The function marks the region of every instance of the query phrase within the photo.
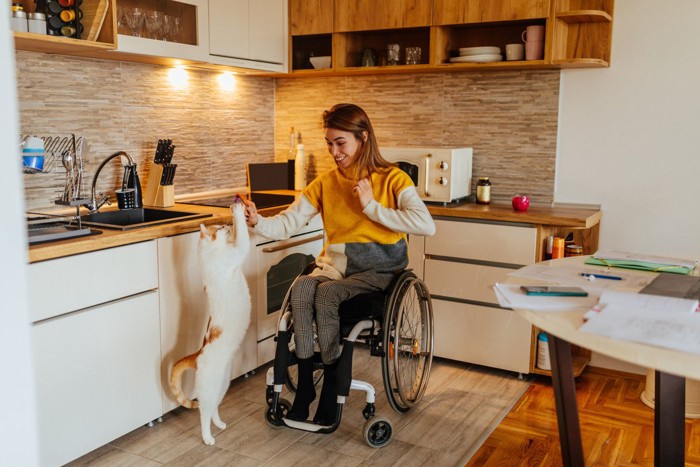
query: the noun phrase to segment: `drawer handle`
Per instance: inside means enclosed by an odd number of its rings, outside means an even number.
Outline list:
[[[430,176],[429,172],[430,166],[430,159],[433,155],[429,153],[430,154],[427,154],[424,160],[424,171],[425,175],[424,186],[424,190],[425,196],[429,197],[431,196],[430,189]]]
[[[293,242],[287,243],[283,245],[269,247],[265,247],[261,250],[265,253],[270,253],[280,251],[297,246],[313,242],[318,240],[322,240],[324,238],[324,234],[322,233],[315,236]]]

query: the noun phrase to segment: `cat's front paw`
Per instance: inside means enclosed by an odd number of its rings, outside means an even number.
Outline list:
[[[226,423],[220,420],[219,421],[215,420],[213,420],[214,425],[221,430],[226,429],[227,425]]]
[[[210,436],[203,436],[203,440],[205,444],[211,446],[215,444],[215,439],[213,436],[209,435]]]

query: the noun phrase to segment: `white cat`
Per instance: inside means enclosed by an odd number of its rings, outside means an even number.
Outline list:
[[[250,249],[250,240],[244,214],[244,203],[238,200],[231,207],[233,215],[233,226],[223,225],[208,226],[200,225],[199,255],[210,312],[209,322],[202,346],[197,352],[181,359],[172,366],[169,386],[179,403],[188,408],[199,408],[202,436],[205,444],[213,445],[215,440],[211,433],[210,422],[223,430],[227,425],[219,418],[218,407],[230,384],[230,368],[232,359],[243,339],[250,322],[251,306],[249,291],[243,272],[243,263]],[[180,387],[182,374],[186,369],[196,369],[194,393],[198,401],[189,400]]]

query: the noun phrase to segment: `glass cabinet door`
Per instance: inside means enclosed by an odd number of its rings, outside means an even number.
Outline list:
[[[117,51],[127,53],[197,61],[208,61],[208,1],[201,0],[117,0],[117,22],[118,42]]]

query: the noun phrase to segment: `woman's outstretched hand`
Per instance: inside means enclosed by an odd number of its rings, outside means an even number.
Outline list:
[[[374,199],[371,183],[369,178],[365,178],[360,180],[354,185],[353,190],[354,194],[359,198],[362,208],[364,209],[370,201]]]
[[[246,224],[250,227],[254,227],[258,222],[258,215],[255,203],[247,199],[245,202],[246,205],[245,210],[245,214]]]

